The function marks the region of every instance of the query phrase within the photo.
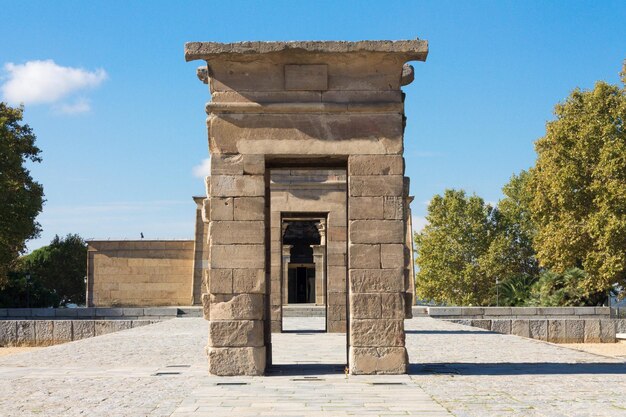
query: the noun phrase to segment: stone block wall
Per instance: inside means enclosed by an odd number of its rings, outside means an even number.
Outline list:
[[[353,155],[348,160],[349,219],[350,337],[350,366],[352,374],[388,373],[393,374],[406,373],[407,359],[404,328],[405,308],[405,253],[404,188],[404,159],[400,152],[389,155]]]
[[[89,307],[133,307],[168,306],[191,305],[193,301],[193,291],[192,287],[194,254],[194,241],[152,241],[148,240],[128,241],[97,241],[93,240],[88,242],[88,252],[87,301]]]

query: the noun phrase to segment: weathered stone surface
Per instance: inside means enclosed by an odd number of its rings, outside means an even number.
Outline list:
[[[73,340],[72,329],[72,321],[68,320],[55,320],[53,330],[53,338],[55,343],[63,343],[68,342]]]
[[[203,312],[203,318],[206,320],[210,320],[210,294],[206,293],[204,293],[201,298],[202,302]]]
[[[263,244],[265,240],[265,230],[263,221],[211,221],[209,228],[209,237],[211,245],[246,244]]]
[[[233,269],[233,293],[257,293],[264,294],[266,290],[266,282],[265,271],[262,269]]]
[[[349,218],[352,220],[363,220],[367,219],[380,220],[384,219],[383,208],[383,197],[351,197],[349,200]]]
[[[408,356],[405,347],[354,347],[353,345],[350,349],[350,373],[354,375],[385,374],[403,374],[407,372]]]
[[[475,327],[490,331],[492,322],[491,320],[481,319],[473,319],[471,322],[473,327]]]
[[[35,333],[37,345],[44,346],[48,344],[52,344],[54,339],[53,337],[54,321],[50,320],[35,320]]]
[[[404,218],[404,197],[383,197],[383,203],[384,219],[393,219],[400,220]]]
[[[386,176],[353,176],[349,178],[349,195],[356,197],[381,196],[402,197],[403,191],[403,175],[388,175]]]
[[[404,243],[404,225],[402,221],[398,220],[354,220],[350,222],[349,231],[349,235],[350,243],[363,243],[367,244],[386,243]]]
[[[209,372],[214,375],[223,376],[243,375],[256,376],[263,375],[265,370],[266,356],[265,347],[208,347],[208,352]]]
[[[250,347],[263,346],[264,342],[263,329],[263,322],[256,320],[237,320],[235,321],[211,321],[209,324],[209,346],[214,347]]]
[[[210,267],[215,269],[234,268],[258,268],[260,269],[265,267],[265,254],[264,245],[213,245],[211,249]]]
[[[207,269],[208,277],[208,287],[209,293],[214,294],[233,294],[233,274],[231,269]]]
[[[511,332],[511,320],[505,319],[499,319],[497,320],[492,320],[491,327],[491,331],[503,334],[510,334]]]
[[[584,339],[584,330],[585,324],[584,320],[575,320],[571,319],[565,321],[565,343],[583,343]]]
[[[405,340],[404,328],[402,319],[398,320],[392,319],[352,319],[350,329],[350,340],[352,346],[365,347],[381,347],[404,346]]]
[[[239,154],[216,154],[211,157],[211,176],[224,175],[242,175],[244,172],[244,165],[243,156]]]
[[[264,196],[265,188],[264,177],[261,175],[215,175],[210,177],[211,185],[211,196],[224,197],[257,196]]]
[[[601,343],[601,328],[599,319],[586,319],[584,323],[584,343]]]
[[[353,293],[365,293],[388,292],[402,292],[404,289],[404,273],[403,269],[352,269],[349,271],[350,279],[350,291]]]
[[[90,320],[72,320],[73,334],[73,340],[78,340],[88,338],[95,336],[95,326],[94,321]]]
[[[600,322],[600,330],[601,332],[600,337],[602,343],[615,343],[616,339],[616,332],[615,321],[610,319],[601,319]]]
[[[234,201],[234,220],[264,220],[265,212],[265,201],[264,197],[237,197]]]
[[[530,336],[530,329],[529,320],[511,320],[511,334],[518,336],[529,338]]]
[[[353,319],[378,319],[382,317],[381,294],[373,293],[362,294],[354,293],[350,295],[350,314]]]
[[[405,318],[406,311],[405,310],[405,298],[403,293],[381,293],[382,307],[382,318],[396,319],[400,319]]]
[[[380,245],[370,244],[349,244],[349,267],[355,269],[357,268],[362,269],[378,269],[381,265]]]
[[[328,89],[328,66],[325,64],[308,64],[304,65],[284,65],[285,85],[285,90],[291,90],[310,91],[312,90],[323,91]]]
[[[261,175],[265,173],[265,159],[264,155],[245,155],[243,161],[243,168],[244,174],[253,175]]]
[[[548,341],[554,343],[567,343],[566,328],[565,320],[548,320],[547,329],[548,327]]]
[[[211,294],[210,303],[210,314],[211,320],[262,320],[264,311],[263,295],[259,294],[215,295]]]
[[[405,244],[382,244],[381,247],[381,252],[380,256],[382,268],[388,269],[389,268],[405,268]]]
[[[348,168],[348,173],[350,176],[395,175],[404,175],[404,158],[400,155],[353,155],[349,157]]]
[[[36,340],[35,335],[35,325],[34,321],[30,320],[18,320],[16,324],[17,324],[17,331],[16,344],[19,346],[25,346],[34,345]]]
[[[216,221],[220,220],[229,221],[233,220],[233,211],[234,205],[232,197],[213,197],[209,200],[211,201],[210,208],[210,220]]]
[[[529,320],[529,324],[530,336],[531,338],[546,341],[548,340],[548,327],[547,320]]]
[[[16,344],[17,340],[17,323],[12,320],[0,320],[0,346],[12,346]]]
[[[327,331],[330,333],[346,333],[347,329],[347,324],[346,320],[328,320],[327,325]]]

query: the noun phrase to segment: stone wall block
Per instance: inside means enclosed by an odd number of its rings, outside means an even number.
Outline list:
[[[54,343],[62,343],[69,342],[73,340],[72,329],[72,320],[55,320],[53,331],[53,337]]]
[[[367,219],[380,220],[384,219],[383,197],[352,197],[349,199],[348,206],[349,218],[353,220],[363,220]]]
[[[529,329],[531,338],[546,341],[548,340],[548,320],[529,320]]]
[[[399,293],[404,291],[404,270],[399,268],[397,269],[352,269],[349,271],[350,277],[350,291],[353,293],[375,293],[384,292]]]
[[[253,221],[254,220],[264,220],[265,216],[265,197],[238,197],[234,199],[234,220],[242,221],[247,220]]]
[[[586,319],[584,322],[584,343],[601,343],[601,336],[600,319]]]
[[[615,321],[611,319],[600,319],[600,337],[602,343],[615,343],[616,339],[616,330]]]
[[[403,221],[399,220],[354,220],[350,222],[349,232],[350,236],[350,243],[376,244],[391,243],[404,243],[405,234]]]
[[[212,245],[211,250],[210,267],[215,269],[234,268],[246,268],[261,269],[265,268],[265,245]]]
[[[252,155],[245,155],[243,158],[243,170],[244,174],[253,175],[263,175],[265,172],[265,159],[264,155],[258,155],[254,154]]]
[[[518,336],[529,338],[530,336],[530,329],[529,320],[511,320],[511,334]]]
[[[347,324],[346,320],[329,320],[327,324],[327,331],[330,333],[346,333],[347,329]]]
[[[349,244],[349,268],[357,269],[378,269],[381,265],[381,260],[380,245],[372,244]]]
[[[34,321],[30,320],[17,320],[17,331],[16,344],[19,346],[30,346],[34,345],[36,341],[35,332],[35,325]]]
[[[206,293],[203,293],[201,297],[202,302],[203,314],[203,318],[206,320],[210,320],[210,294]]]
[[[210,166],[212,176],[223,175],[242,175],[244,172],[244,157],[239,154],[217,154],[211,155]]]
[[[405,347],[359,347],[351,346],[349,351],[350,359],[350,373],[354,375],[387,374],[403,374],[407,372],[408,356]]]
[[[265,195],[265,185],[264,176],[260,175],[215,175],[210,177],[211,185],[211,197],[224,197],[257,196],[261,197]]]
[[[208,289],[209,293],[214,294],[233,294],[233,273],[231,269],[210,269],[206,271],[208,276]]]
[[[390,197],[386,196],[388,197],[383,197],[383,211],[384,219],[391,219],[400,220],[404,219],[404,197]]]
[[[54,324],[54,320],[35,320],[35,331],[36,341],[37,345],[44,346],[48,344],[52,344],[54,339],[53,334]]]
[[[585,320],[574,320],[570,319],[565,321],[565,343],[584,343],[584,334]]]
[[[263,301],[264,296],[261,294],[241,294],[235,295],[211,294],[210,299],[210,314],[211,320],[262,320],[264,313],[264,305]]]
[[[0,320],[0,346],[14,346],[17,341],[17,323],[12,320]]]
[[[405,244],[382,244],[381,247],[381,252],[380,256],[382,268],[403,268],[406,266],[405,257]]]
[[[262,269],[233,269],[233,293],[255,293],[264,294],[266,291],[266,280],[265,271]]]
[[[405,338],[403,320],[387,319],[351,319],[350,334],[351,345],[361,347],[381,347],[404,346]]]
[[[207,348],[209,367],[209,372],[214,375],[223,376],[233,376],[238,375],[259,376],[264,374],[266,362],[266,354],[265,347],[211,347]]]
[[[233,215],[233,211],[234,205],[232,197],[211,197],[210,212],[210,220],[215,221],[231,221],[234,219]]]
[[[237,320],[235,321],[211,321],[209,324],[209,346],[214,347],[259,347],[264,345],[263,322],[256,320]]]
[[[382,317],[382,313],[381,294],[373,293],[362,294],[354,293],[350,295],[350,314],[353,319],[378,319]]]
[[[211,199],[209,198],[205,198],[202,203],[202,211],[201,209],[202,220],[204,223],[208,223],[210,221],[211,217]],[[228,220],[230,219],[225,219]]]
[[[480,319],[475,319],[471,320],[472,326],[486,330],[491,331],[492,325],[492,320]]]
[[[73,336],[73,340],[77,340],[89,338],[95,336],[95,326],[94,321],[90,320],[72,320]]]
[[[403,191],[403,177],[400,175],[388,175],[386,176],[353,176],[349,177],[349,195],[352,197],[376,197],[381,196],[402,197]]]
[[[566,343],[567,338],[566,335],[566,327],[565,320],[548,320],[548,337],[547,341],[554,343]]]
[[[265,223],[262,221],[211,221],[209,227],[209,240],[211,245],[246,244],[263,244],[265,240]]]
[[[393,175],[404,175],[404,158],[400,155],[354,155],[349,157],[348,166],[348,174],[352,176]]]
[[[381,293],[382,309],[382,313],[381,317],[391,319],[401,319],[405,318],[406,313],[405,304],[405,293]]]
[[[491,331],[496,332],[502,334],[510,334],[511,332],[511,320],[505,319],[500,319],[496,320],[492,320],[491,329]]]

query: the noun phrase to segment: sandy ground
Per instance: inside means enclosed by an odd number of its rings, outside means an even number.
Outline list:
[[[561,344],[561,346],[578,350],[600,355],[614,357],[622,358],[626,358],[626,342],[621,342],[619,343],[589,343],[583,344],[579,343],[575,344]]]
[[[41,349],[41,347],[0,347],[0,356],[10,355],[12,354],[26,352]]]

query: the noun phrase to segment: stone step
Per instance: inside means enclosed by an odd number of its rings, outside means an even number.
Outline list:
[[[306,304],[295,305],[294,303],[290,305],[283,305],[283,317],[324,317],[326,314],[326,306],[322,305]]]
[[[617,332],[616,337],[617,342],[624,343],[626,343],[626,333],[618,333]]]

